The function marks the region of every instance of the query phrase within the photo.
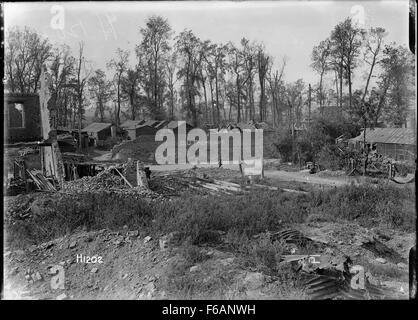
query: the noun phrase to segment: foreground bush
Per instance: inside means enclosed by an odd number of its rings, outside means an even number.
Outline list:
[[[118,194],[107,192],[87,192],[70,195],[71,194],[52,194],[46,198],[40,193],[31,204],[31,209],[32,213],[31,218],[23,220],[15,219],[10,220],[6,218],[6,226],[7,242],[11,245],[22,246],[44,242],[64,235],[82,227],[89,229],[87,230],[108,228],[113,230],[121,228],[125,225],[129,225],[133,228],[140,228],[145,225],[152,215],[151,208],[146,201],[136,199],[132,196]]]
[[[179,231],[191,237],[194,242],[204,235],[207,230],[217,230],[226,232],[230,230],[235,230],[250,236],[268,230],[279,230],[283,225],[283,223],[296,223],[304,221],[308,213],[307,199],[306,195],[290,196],[285,193],[274,191],[260,191],[240,196],[227,195],[202,197],[196,196],[186,196],[174,201],[162,203],[156,206],[154,219],[155,219],[154,230],[158,232]]]
[[[105,228],[117,230],[126,225],[131,229],[138,229],[142,232],[157,236],[177,231],[182,235],[183,240],[188,239],[196,244],[205,243],[218,243],[220,235],[219,231],[236,233],[248,237],[266,231],[278,231],[288,224],[304,222],[309,217],[318,221],[327,221],[344,220],[355,221],[366,227],[382,226],[408,231],[415,231],[415,196],[414,189],[410,187],[401,187],[385,184],[373,184],[368,183],[358,186],[352,185],[329,190],[312,192],[308,194],[293,194],[284,192],[260,190],[246,195],[222,195],[202,196],[186,194],[175,200],[151,203],[128,194],[118,194],[107,192],[91,192],[74,194],[27,195],[30,201],[24,201],[21,195],[17,202],[23,212],[30,206],[32,214],[30,219],[10,218],[10,210],[6,211],[5,227],[8,245],[21,246],[44,242],[64,235],[82,227],[88,230]],[[11,211],[16,212],[20,208],[15,208]]]
[[[370,184],[372,183],[366,183],[361,185],[351,185],[338,188],[332,190],[316,192],[312,194],[311,203],[311,213],[325,220],[331,220],[340,219],[353,221],[354,220],[366,227],[371,227],[380,226],[399,229],[407,231],[415,231],[415,192],[413,188],[408,186],[402,187],[393,186],[386,183]]]

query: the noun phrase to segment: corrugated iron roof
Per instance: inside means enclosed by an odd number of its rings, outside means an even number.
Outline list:
[[[158,123],[154,124],[154,127],[158,129],[160,129],[164,127],[164,126],[168,124],[168,121],[162,120],[164,121],[159,121]]]
[[[110,123],[101,123],[93,122],[86,127],[82,129],[82,132],[92,132],[96,133],[108,128],[112,126],[112,124]]]
[[[185,121],[179,120],[181,121],[171,121],[167,124],[167,128],[170,129],[174,129],[178,127],[180,126],[178,125],[186,125],[191,127],[191,125]]]
[[[120,127],[123,128],[133,127],[145,123],[145,120],[127,120],[121,124]]]
[[[370,143],[381,143],[394,144],[398,144],[415,145],[415,137],[412,128],[376,128],[372,129],[368,128],[366,131],[366,141]],[[363,131],[360,135],[354,138],[350,139],[350,141],[363,141]]]

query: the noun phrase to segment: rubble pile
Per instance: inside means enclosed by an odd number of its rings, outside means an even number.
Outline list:
[[[114,174],[109,169],[103,171],[97,175],[93,177],[85,177],[75,180],[69,182],[65,182],[63,186],[62,191],[69,192],[86,192],[106,190],[110,191],[115,190],[125,189],[129,189],[129,186],[126,185],[122,177]]]
[[[108,168],[97,175],[93,177],[84,177],[80,179],[64,183],[63,189],[60,191],[71,194],[90,192],[89,193],[95,192],[119,194],[122,196],[128,196],[137,199],[158,200],[165,200],[163,195],[146,188],[138,187],[134,186],[134,187],[129,186],[122,177],[117,173],[113,172],[114,168]]]
[[[31,204],[33,201],[33,196],[21,194],[6,200],[5,205],[5,223],[12,222],[18,220],[23,220],[29,218],[31,215]]]
[[[382,299],[395,296],[399,294],[396,290],[379,281],[369,272],[365,272],[364,267],[360,265],[356,265],[353,259],[334,244],[319,238],[314,238],[308,237],[297,230],[291,229],[287,229],[274,233],[266,233],[271,241],[279,241],[282,243],[284,250],[281,256],[281,263],[286,264],[290,263],[294,270],[298,271],[307,293],[312,299]],[[368,244],[367,249],[381,255],[383,250],[370,250],[373,245],[379,244],[384,249],[385,256],[390,258],[395,253],[386,246],[375,239],[371,240],[368,237],[360,236],[359,246],[365,248],[364,244]],[[405,260],[402,257],[395,255],[394,263]],[[364,273],[364,277],[359,282],[357,278]]]

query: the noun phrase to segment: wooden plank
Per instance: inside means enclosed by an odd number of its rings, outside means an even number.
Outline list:
[[[117,172],[123,179],[128,185],[129,187],[133,188],[133,187],[129,181],[125,178],[119,170],[115,167],[116,168],[114,168]]]

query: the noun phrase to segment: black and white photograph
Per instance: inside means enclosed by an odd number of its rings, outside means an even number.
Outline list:
[[[411,0],[349,1],[248,1],[2,2],[2,30],[4,111],[3,150],[3,275],[1,300],[159,300],[163,303],[157,314],[190,318],[258,314],[257,300],[410,300],[416,298],[416,87],[416,2]],[[200,308],[186,302],[191,301],[225,301],[225,305],[207,302]],[[182,307],[170,301],[183,301]]]

